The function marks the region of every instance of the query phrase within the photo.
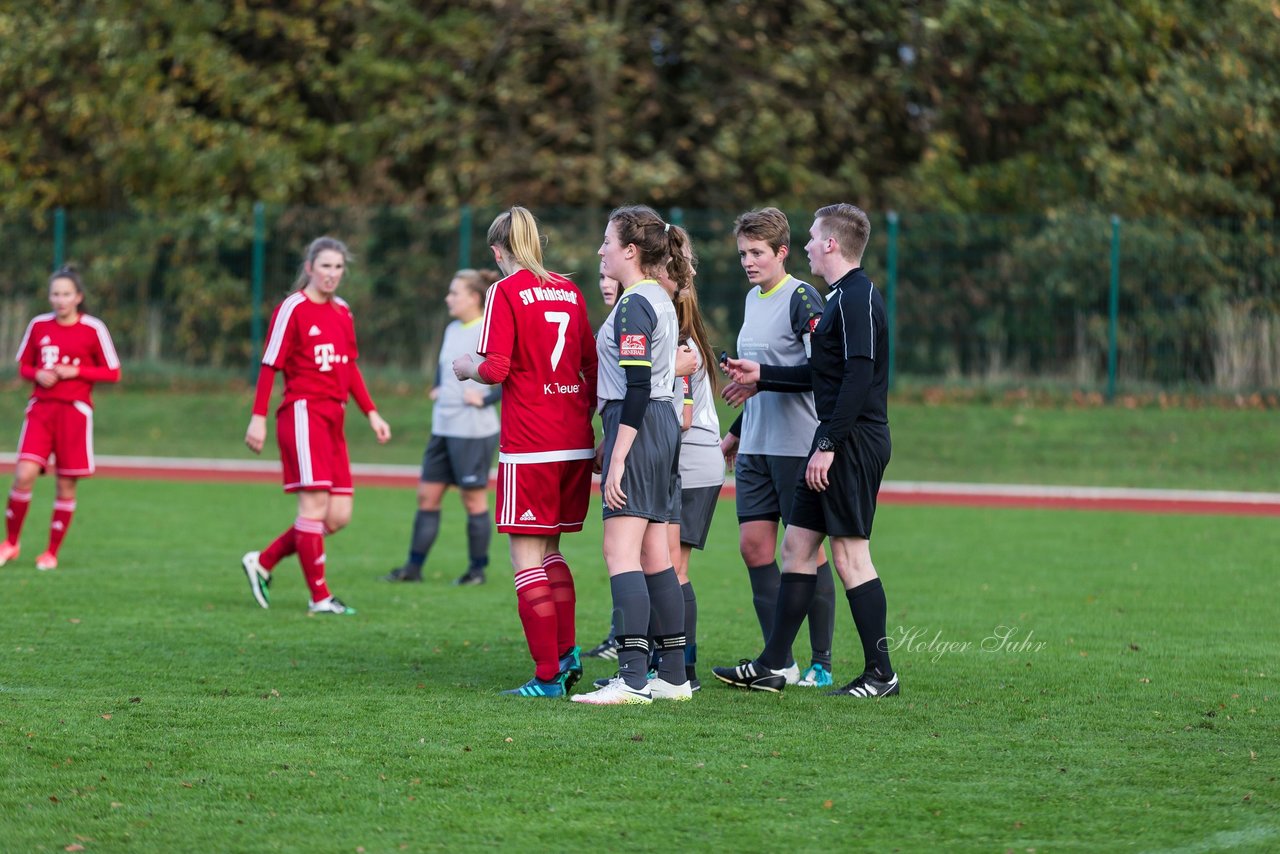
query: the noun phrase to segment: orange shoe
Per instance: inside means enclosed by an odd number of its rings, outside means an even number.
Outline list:
[[[37,569],[44,571],[57,569],[58,561],[56,556],[50,552],[46,551],[36,558],[35,564]]]
[[[18,545],[9,542],[6,540],[0,543],[0,566],[3,566],[11,560],[16,559],[19,555],[20,550]]]

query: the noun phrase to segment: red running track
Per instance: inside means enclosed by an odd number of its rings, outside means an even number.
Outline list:
[[[880,503],[894,505],[1060,509],[1128,512],[1238,515],[1280,517],[1280,493],[1173,490],[886,481],[880,492]],[[96,469],[101,477],[208,482],[248,482],[279,483],[279,464],[271,461],[98,456]],[[355,464],[352,469],[357,485],[415,488],[419,477],[417,466]],[[734,496],[733,480],[726,483],[721,497]],[[0,454],[0,465],[13,464],[14,454]]]

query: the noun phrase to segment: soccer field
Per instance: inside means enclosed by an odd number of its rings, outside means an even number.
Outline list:
[[[828,698],[792,688],[780,697],[741,693],[715,683],[709,668],[758,652],[759,639],[729,503],[721,506],[707,553],[695,555],[702,690],[691,703],[615,709],[500,697],[531,672],[498,537],[490,584],[465,590],[448,584],[463,566],[462,513],[449,495],[443,532],[423,585],[388,585],[377,579],[402,556],[413,500],[410,490],[361,489],[353,525],[328,543],[330,586],[360,613],[352,618],[309,618],[301,575],[293,562],[281,566],[270,612],[253,604],[237,560],[289,523],[292,504],[275,487],[98,480],[82,488],[80,510],[55,573],[31,569],[51,485],[40,482],[21,560],[0,570],[5,644],[0,689],[0,848],[17,851],[228,850],[631,850],[1264,851],[1280,845],[1273,601],[1280,528],[1265,518],[886,507],[877,520],[874,555],[886,580],[902,697],[876,703]],[[580,642],[595,643],[607,628],[609,600],[595,512],[586,532],[565,542],[578,579]],[[848,679],[860,657],[851,619],[839,602],[835,665],[836,680]],[[609,674],[610,664],[587,660],[587,678]]]

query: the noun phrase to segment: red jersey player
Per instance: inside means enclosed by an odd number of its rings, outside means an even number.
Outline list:
[[[519,613],[536,670],[527,684],[503,693],[524,697],[564,697],[583,673],[575,633],[576,600],[572,575],[558,546],[561,533],[580,531],[587,512],[595,438],[590,420],[595,398],[597,361],[584,296],[570,280],[544,269],[536,220],[526,208],[516,206],[498,216],[489,227],[488,242],[504,278],[490,287],[477,353],[485,358],[478,364],[467,354],[452,363],[456,377],[503,385],[496,515],[498,531],[509,534]]]
[[[56,494],[47,550],[36,558],[36,568],[50,571],[58,566],[57,554],[75,511],[77,480],[94,474],[92,386],[97,382],[119,382],[121,366],[106,326],[101,320],[80,312],[84,291],[78,272],[65,266],[50,277],[48,298],[54,311],[36,316],[29,324],[19,346],[17,357],[22,378],[33,381],[34,392],[27,406],[20,437],[15,477],[6,508],[6,538],[0,545],[0,566],[19,556],[19,535],[30,503],[34,481],[53,457],[57,473]]]
[[[348,304],[336,296],[350,254],[344,244],[336,239],[321,236],[309,245],[298,284],[304,285],[282,301],[273,314],[245,443],[255,453],[260,453],[265,443],[267,409],[277,370],[285,374],[284,400],[275,415],[285,491],[298,494],[298,516],[293,524],[263,551],[246,552],[241,562],[255,599],[262,608],[269,607],[268,591],[272,570],[285,556],[297,552],[311,596],[310,613],[352,615],[356,612],[331,595],[326,584],[324,537],[341,529],[350,521],[353,505],[353,486],[344,432],[345,403],[350,395],[365,414],[380,443],[390,440],[390,426],[377,412],[357,365],[358,351],[353,319]]]

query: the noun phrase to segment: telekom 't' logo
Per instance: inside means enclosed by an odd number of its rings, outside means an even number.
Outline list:
[[[336,354],[334,344],[322,343],[314,346],[314,361],[318,365],[321,372],[327,372],[332,370],[332,364],[339,361],[339,357]]]

